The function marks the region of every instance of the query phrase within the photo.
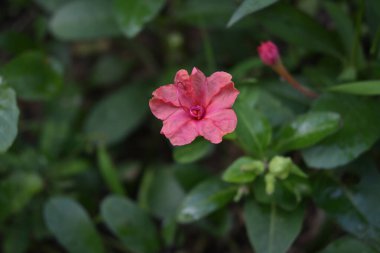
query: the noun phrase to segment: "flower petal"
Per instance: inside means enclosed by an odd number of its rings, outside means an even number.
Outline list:
[[[223,133],[219,128],[217,128],[212,120],[203,118],[205,119],[203,119],[197,122],[198,133],[206,139],[215,144],[217,144],[221,142],[222,141]]]
[[[163,126],[160,132],[163,134],[170,140],[171,144],[176,146],[181,145],[185,145],[191,143],[198,135],[198,131],[193,119],[190,118],[188,114],[184,110],[180,109],[181,110],[176,111],[163,122]]]
[[[207,92],[206,105],[208,105],[212,98],[219,92],[221,88],[225,87],[227,84],[231,83],[232,77],[231,75],[225,72],[220,71],[214,73],[209,77],[207,79]]]
[[[227,109],[231,108],[237,97],[239,93],[239,91],[234,87],[234,83],[232,82],[231,82],[227,84],[227,85],[220,89],[218,93],[213,96],[206,110],[206,116],[208,113],[212,113],[218,110],[223,109]]]
[[[165,102],[159,98],[153,97],[154,98],[150,99],[149,104],[151,110],[155,117],[156,117],[161,120],[165,120],[174,113],[178,110],[182,110],[182,108],[174,106],[173,104]]]
[[[194,67],[191,74],[190,78],[193,90],[193,94],[195,104],[193,105],[199,105],[206,106],[205,102],[207,91],[207,79],[203,72],[198,69]]]
[[[221,130],[223,134],[224,135],[232,132],[235,130],[237,123],[237,117],[235,113],[232,109],[224,109],[213,112],[207,115],[206,119],[212,120],[215,126]]]
[[[165,102],[173,104],[175,106],[180,106],[178,99],[178,93],[177,88],[175,85],[171,84],[163,86],[162,86],[158,88],[154,91],[152,95],[157,98]]]
[[[222,138],[225,134],[233,132],[235,130],[237,123],[237,118],[235,112],[231,109],[223,109],[209,115],[205,118],[198,122],[197,126],[199,134],[203,136],[206,139],[216,144],[221,142]]]

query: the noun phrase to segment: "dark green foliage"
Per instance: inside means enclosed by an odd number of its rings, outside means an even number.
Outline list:
[[[374,0],[280,0],[12,0],[0,2],[0,252],[9,253],[193,253],[217,252],[222,253],[380,253],[380,99],[380,0]],[[163,123],[150,112],[149,102],[156,87],[173,83],[176,72],[181,69],[190,70],[195,66],[209,76],[218,70],[228,72],[240,93],[233,107],[237,117],[236,130],[223,136],[223,143],[213,144],[200,136],[188,145],[173,147],[160,131]],[[313,98],[305,96],[260,60],[256,47],[269,39],[278,46],[282,64],[298,82],[318,95]]]

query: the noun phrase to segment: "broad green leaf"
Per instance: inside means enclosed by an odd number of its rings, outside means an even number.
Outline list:
[[[154,169],[150,169],[145,172],[141,185],[139,193],[139,206],[148,211],[157,217],[164,219],[171,219],[176,213],[178,207],[185,195],[185,193],[175,176],[172,169],[159,166]]]
[[[268,118],[269,121],[273,127],[281,126],[286,122],[294,118],[294,114],[291,109],[287,105],[287,104],[281,101],[275,96],[268,92],[264,90],[260,90],[257,102],[255,108]]]
[[[174,148],[173,153],[173,157],[176,162],[181,163],[189,163],[197,161],[208,155],[213,149],[213,145],[209,142],[201,138],[197,138],[195,141],[190,144],[184,146],[176,147]]]
[[[330,112],[313,112],[300,116],[290,123],[286,125],[281,129],[277,138],[278,140],[275,148],[278,152],[282,152],[304,148],[311,146],[328,136],[335,132],[339,128],[340,118],[339,114]]]
[[[154,253],[159,252],[160,247],[156,230],[152,221],[148,215],[131,201],[125,198],[117,196],[109,196],[101,203],[101,214],[106,224],[111,231],[124,243],[125,247],[133,252],[142,253]]]
[[[4,87],[4,84],[2,84],[0,79],[0,153],[7,151],[14,141],[17,135],[18,129],[18,124],[19,112],[16,99],[15,93],[13,89]]]
[[[47,227],[65,249],[71,253],[104,253],[105,250],[100,237],[86,211],[74,200],[64,197],[53,197],[46,202],[44,209],[44,219]]]
[[[376,251],[360,241],[352,237],[348,236],[344,236],[332,242],[323,250],[318,253],[376,253]]]
[[[380,95],[380,80],[373,80],[369,81],[363,81],[344,84],[339,85],[329,88],[330,91],[353,94],[358,95]]]
[[[235,12],[234,12],[227,25],[227,27],[230,27],[241,19],[250,14],[260,10],[268,6],[273,4],[279,0],[244,0]]]
[[[380,136],[380,112],[378,109],[378,102],[368,98],[356,97],[347,95],[327,94],[319,98],[314,105],[312,111],[316,112],[321,111],[329,111],[338,113],[342,117],[343,126],[339,131],[331,135],[316,145],[307,149],[302,152],[304,158],[307,164],[311,167],[323,169],[331,169],[348,163],[370,148]]]
[[[285,253],[289,248],[299,233],[300,233],[304,216],[304,209],[301,205],[296,209],[292,211],[284,211],[274,204],[268,205],[258,205],[255,201],[251,200],[245,204],[244,213],[249,240],[257,253]]]
[[[221,181],[217,179],[211,179],[201,183],[191,190],[189,194],[185,198],[182,204],[179,209],[177,220],[181,223],[189,223],[198,220],[224,206],[232,200],[236,192],[237,188],[236,186],[232,186]]]
[[[95,142],[103,144],[112,144],[120,141],[134,130],[142,121],[148,109],[145,87],[140,84],[135,84],[126,86],[107,96],[97,103],[89,114],[85,122],[85,131],[90,139]]]
[[[264,168],[265,166],[263,162],[261,161],[255,160],[249,157],[240,157],[240,158],[236,160],[227,168],[222,177],[224,181],[232,183],[248,183],[253,181],[257,176],[263,172],[264,172]]]
[[[87,0],[82,0],[78,1],[70,1],[57,10],[50,21],[50,29],[55,36],[62,40],[87,40],[105,37],[115,36],[121,33],[116,22],[113,17],[112,6],[108,1],[96,0],[89,1]]]
[[[155,17],[163,6],[166,0],[146,0],[142,1],[130,0],[113,0],[113,12],[116,19],[120,28],[125,35],[130,38],[135,36],[142,30],[144,25]]]
[[[352,178],[353,180],[346,182],[340,180],[341,176],[338,177],[326,176],[321,175],[313,180],[314,184],[314,196],[317,204],[326,211],[328,215],[335,219],[342,228],[372,246],[378,251],[380,251],[380,207],[378,204],[380,200],[379,192],[380,188],[379,182],[380,178],[379,172],[374,164],[364,160],[360,160],[346,168],[346,177]]]
[[[27,205],[30,201],[36,194],[42,190],[43,183],[41,178],[35,174],[27,173],[15,172],[8,177],[1,180],[0,185],[0,222],[2,221],[14,213],[18,212]]]
[[[238,123],[237,125],[236,132],[238,139],[244,150],[250,154],[254,155],[259,158],[263,156],[267,148],[271,141],[271,127],[267,119],[263,116],[257,111],[247,106],[242,103],[238,103],[235,107],[238,119]]]
[[[50,99],[59,92],[62,87],[63,82],[62,77],[55,67],[52,60],[42,53],[37,51],[30,51],[22,54],[12,60],[1,68],[0,69],[0,75],[2,75],[6,83],[8,84],[16,90],[18,96],[26,100],[43,100]]]
[[[105,148],[105,147],[100,145],[98,148],[97,153],[98,165],[101,173],[106,183],[109,188],[113,193],[121,195],[125,195],[126,194],[124,190],[124,188],[120,180],[116,169],[112,161],[110,156]]]

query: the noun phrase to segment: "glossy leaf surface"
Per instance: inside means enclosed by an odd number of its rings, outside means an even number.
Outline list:
[[[359,95],[379,95],[380,93],[380,81],[376,80],[372,80],[374,81],[365,81],[343,84],[331,87],[332,88],[328,89],[335,92],[352,94]]]
[[[215,179],[211,179],[201,183],[194,188],[185,198],[182,203],[179,209],[177,220],[182,223],[187,223],[192,222],[198,220],[224,206],[231,201],[235,194],[237,189],[237,187],[226,184],[219,180]]]
[[[380,136],[380,113],[377,102],[372,100],[353,96],[331,94],[323,96],[317,101],[313,107],[313,111],[329,111],[338,113],[342,119],[342,128],[337,132],[316,145],[303,151],[303,156],[308,165],[315,168],[329,169],[346,164],[356,158],[371,147]]]
[[[256,252],[261,253],[285,253],[300,232],[304,215],[304,210],[301,205],[297,209],[290,212],[282,210],[277,206],[274,203],[270,205],[261,205],[250,199],[245,205],[244,210],[244,215],[246,222],[246,227],[249,239]]]
[[[166,0],[146,0],[142,1],[128,0],[113,0],[113,12],[120,28],[127,37],[131,38],[138,34],[142,30],[143,26],[157,15],[159,11],[162,7]]]
[[[301,116],[282,128],[279,133],[277,145],[275,145],[276,149],[281,152],[303,148],[310,146],[315,144],[324,138],[333,133],[339,128],[340,118],[339,114],[335,113],[327,112],[313,112]]]

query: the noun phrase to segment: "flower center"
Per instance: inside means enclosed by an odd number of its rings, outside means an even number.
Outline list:
[[[199,120],[204,116],[204,109],[203,107],[199,105],[194,105],[196,106],[191,106],[189,111],[191,116],[196,119]]]

